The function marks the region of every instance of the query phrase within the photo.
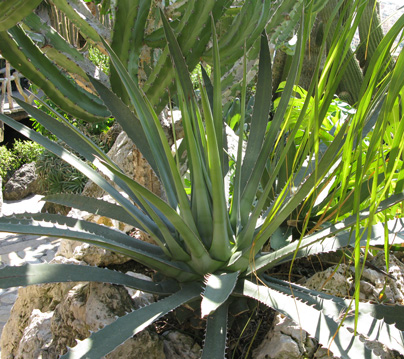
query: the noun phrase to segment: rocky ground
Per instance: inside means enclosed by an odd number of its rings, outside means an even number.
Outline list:
[[[59,246],[60,239],[54,239],[47,237],[40,237],[32,235],[18,235],[11,233],[6,233],[0,232],[0,254],[1,266],[8,265],[20,265],[24,263],[38,263],[49,262],[54,256]],[[31,212],[32,213],[40,211],[44,204],[41,200],[42,196],[38,195],[32,195],[22,200],[16,201],[4,201],[2,208],[2,215],[6,216],[15,213]],[[11,309],[17,296],[18,287],[8,289],[0,289],[0,335],[9,317]]]

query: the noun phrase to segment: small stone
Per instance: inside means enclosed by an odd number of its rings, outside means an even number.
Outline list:
[[[41,258],[45,261],[43,262],[45,262],[49,263],[55,256],[55,252],[50,250],[48,251],[47,251],[45,256]]]

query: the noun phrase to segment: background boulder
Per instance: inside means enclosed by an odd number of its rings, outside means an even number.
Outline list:
[[[23,199],[29,195],[37,192],[38,184],[37,182],[38,178],[36,171],[35,162],[33,162],[24,165],[18,169],[8,181],[5,186],[3,195],[5,200],[11,200],[11,201]]]

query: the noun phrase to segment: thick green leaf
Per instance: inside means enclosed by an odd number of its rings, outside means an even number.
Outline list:
[[[39,109],[17,98],[13,99],[29,114],[59,139],[69,144],[69,146],[89,161],[94,163],[95,155],[103,158],[113,164],[113,163],[104,153],[104,152],[87,137],[61,115],[55,111],[48,105],[44,101],[40,100],[39,101],[57,116],[59,120],[57,120]]]
[[[135,108],[138,117],[141,123],[151,149],[158,168],[158,172],[166,192],[170,205],[175,209],[179,204],[185,220],[190,227],[194,227],[195,225],[189,206],[189,202],[186,194],[177,168],[165,135],[158,118],[153,109],[150,103],[138,86],[128,74],[120,60],[105,41],[104,45],[107,49],[110,55],[111,60],[115,67],[125,87],[132,104]]]
[[[238,279],[239,272],[232,273],[224,273],[220,275],[212,274],[208,274],[205,279],[205,283],[206,287],[202,297],[201,308],[201,316],[203,317],[207,316],[216,311],[216,309],[222,305],[228,298],[233,291]]]
[[[14,26],[33,11],[41,2],[43,0],[33,0],[29,1],[23,0],[2,0],[0,4],[0,31],[5,31]]]
[[[261,36],[261,49],[260,53],[258,77],[254,107],[251,122],[251,127],[245,155],[242,166],[241,187],[244,189],[253,170],[256,165],[257,159],[262,147],[266,132],[266,128],[269,120],[269,112],[271,108],[272,86],[272,78],[271,61],[267,37],[264,32]]]
[[[200,296],[201,288],[197,283],[186,285],[176,293],[166,298],[134,311],[124,316],[117,319],[116,321],[93,334],[87,339],[80,342],[66,354],[61,358],[66,359],[77,359],[81,358],[92,359],[98,359],[103,357],[112,351],[126,340],[144,329],[155,321],[183,304],[196,299]]]
[[[241,290],[244,295],[255,299],[274,309],[284,315],[290,318],[308,332],[310,336],[317,339],[321,345],[329,349],[335,355],[345,359],[356,358],[364,358],[375,359],[380,357],[365,346],[359,338],[359,336],[355,336],[345,328],[340,326],[333,318],[329,317],[319,310],[300,301],[297,297],[293,297],[263,285],[257,285],[245,279]]]
[[[256,214],[252,216],[248,215],[255,199],[261,178],[268,160],[270,153],[275,146],[276,139],[279,135],[278,131],[281,127],[293,90],[294,85],[300,73],[302,53],[304,37],[304,24],[303,20],[299,30],[296,48],[288,78],[279,104],[271,123],[271,128],[266,136],[260,152],[254,161],[254,166],[249,173],[246,173],[247,177],[244,183],[245,185],[241,187],[242,191],[240,207],[240,212],[242,216],[241,222],[244,227],[249,219],[249,228],[246,230],[247,234],[241,237],[239,246],[242,248],[251,244],[251,234],[255,229],[255,225],[259,215],[263,208],[263,204],[256,206]],[[268,183],[268,192],[269,192],[270,185]],[[264,198],[268,195],[265,193]]]
[[[91,213],[102,216],[117,220],[124,223],[131,225],[143,231],[145,231],[141,225],[120,206],[103,200],[76,194],[56,194],[52,195],[46,195],[42,200],[74,208]]]
[[[39,34],[45,38],[45,42],[40,44],[42,51],[45,52],[47,57],[53,61],[60,67],[64,69],[68,74],[74,78],[76,82],[91,92],[92,92],[91,85],[87,75],[99,76],[105,84],[109,82],[109,81],[106,75],[98,70],[96,66],[77,49],[67,42],[53,27],[42,21],[40,17],[33,12],[24,19],[24,24],[28,26],[33,32],[34,36]],[[31,33],[26,33],[32,37]]]
[[[190,171],[192,193],[191,191],[192,211],[198,230],[205,245],[209,248],[212,242],[212,233],[213,227],[211,201],[212,193],[210,193],[211,187],[207,169],[206,159],[207,153],[205,133],[196,101],[192,83],[188,72],[188,68],[177,40],[165,17],[162,15],[164,30],[166,35],[172,61],[176,69],[179,104],[182,114],[182,121],[185,134],[184,138],[186,145]]]
[[[26,264],[22,266],[8,266],[0,269],[0,288],[7,288],[19,286],[24,286],[49,283],[68,282],[82,282],[87,281],[109,283],[125,286],[158,295],[168,295],[173,293],[179,289],[177,283],[173,281],[169,281],[158,283],[140,279],[134,277],[123,273],[104,268],[88,266],[68,264],[51,264],[46,263],[42,264]]]
[[[66,111],[71,114],[87,121],[92,122],[102,121],[109,117],[109,112],[98,98],[90,93],[84,90],[74,83],[61,72],[35,45],[18,25],[8,31],[13,37],[11,38],[9,34],[5,32],[0,32],[0,38],[3,45],[0,50],[2,54],[12,65],[16,70],[22,73],[29,79],[38,86],[57,104]]]
[[[74,126],[61,115],[39,98],[38,101],[57,117],[56,118],[60,121],[55,121],[55,119],[34,107],[16,98],[17,103],[36,119],[41,124],[52,133],[60,139],[69,144],[70,147],[86,159],[94,164],[99,157],[117,171],[123,172],[101,149],[75,126]],[[124,190],[129,197],[143,210],[144,210],[139,200],[125,183],[118,176],[114,181],[120,188]],[[104,173],[108,170],[104,167],[103,171]],[[109,173],[109,177],[111,177],[111,173]]]
[[[207,319],[207,323],[205,339],[204,346],[201,359],[210,359],[214,358],[216,359],[225,358],[226,344],[227,339],[228,319],[228,309],[229,303],[225,302],[211,315]]]
[[[120,173],[115,171],[111,167],[110,169],[114,174],[114,175],[120,178],[136,193],[146,201],[142,201],[142,203],[148,210],[154,221],[158,222],[160,212],[168,220],[179,233],[187,246],[192,256],[195,260],[208,257],[208,253],[202,243],[197,233],[193,231],[187,225],[178,213],[159,197],[135,181]],[[179,245],[174,238],[170,239],[165,236],[169,249],[172,250],[173,254],[177,253],[179,255],[186,255],[185,260],[191,259],[189,257]],[[166,231],[161,222],[159,227],[160,231]],[[171,234],[162,232],[164,236],[166,233],[169,237]],[[154,207],[149,206],[148,202],[154,206]]]
[[[404,312],[404,307],[397,305],[392,306],[368,303],[360,303],[357,331],[369,340],[376,340],[382,343],[391,349],[396,350],[401,354],[404,349],[404,332],[397,328],[395,324],[398,318],[401,318],[400,312]],[[345,327],[353,329],[355,325],[353,311],[352,313],[353,301],[332,296],[300,286],[269,277],[265,276],[265,284],[276,290],[295,297],[322,312],[326,315],[341,323]],[[386,319],[393,313],[394,319],[389,323]],[[345,313],[348,316],[344,317]]]
[[[212,216],[214,217],[213,226],[212,243],[209,251],[212,257],[219,259],[226,260],[231,256],[230,237],[228,230],[230,226],[226,201],[222,168],[221,164],[223,156],[223,152],[217,141],[218,137],[222,138],[222,134],[218,135],[215,127],[219,127],[219,130],[222,131],[222,127],[215,124],[205,89],[201,88],[202,105],[204,113],[207,139],[207,153],[210,179],[212,183]],[[219,120],[222,121],[220,116]]]
[[[100,45],[100,39],[101,37],[109,41],[109,33],[108,29],[101,25],[100,21],[92,15],[90,11],[82,1],[76,0],[51,0],[56,5],[58,9],[62,11],[69,19],[80,31],[81,35],[87,40],[88,40],[94,44]]]
[[[183,263],[171,261],[169,256],[165,256],[163,251],[158,247],[136,239],[108,227],[96,224],[58,215],[44,214],[29,214],[33,219],[14,218],[10,217],[0,218],[0,231],[15,233],[20,233],[38,235],[43,235],[53,237],[70,239],[95,245],[129,257],[135,259],[141,263],[162,271],[166,274],[181,278],[181,274],[193,272]]]
[[[151,7],[151,0],[142,1],[136,0],[122,0],[115,4],[113,34],[111,47],[121,60],[132,78],[137,77],[138,73],[139,59],[143,43],[143,39],[146,27],[146,23]],[[127,104],[129,103],[125,89],[116,73],[114,68],[111,68],[111,86],[113,91]]]

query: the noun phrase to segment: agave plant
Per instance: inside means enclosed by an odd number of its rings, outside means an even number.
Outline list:
[[[0,231],[56,236],[89,243],[126,255],[159,273],[160,281],[149,282],[107,269],[64,264],[25,265],[0,269],[0,288],[64,281],[95,281],[119,284],[159,295],[159,301],[129,313],[78,343],[63,358],[99,358],[109,353],[126,340],[166,314],[187,303],[200,306],[201,317],[206,318],[206,333],[202,358],[220,358],[225,356],[229,309],[244,298],[254,299],[289,317],[336,355],[345,358],[377,358],[376,354],[364,345],[355,331],[371,339],[379,340],[392,349],[403,352],[403,307],[360,303],[360,310],[355,310],[351,300],[334,297],[271,277],[271,268],[306,256],[353,246],[357,257],[357,294],[359,290],[361,239],[378,240],[381,234],[372,227],[374,215],[404,200],[403,186],[397,160],[402,156],[404,120],[397,127],[384,176],[373,175],[373,181],[367,175],[369,168],[386,154],[380,152],[381,134],[395,116],[401,116],[399,98],[402,94],[404,56],[400,55],[395,68],[384,78],[383,57],[404,25],[403,16],[377,49],[381,55],[370,64],[356,114],[345,119],[326,144],[317,135],[345,66],[333,59],[342,57],[349,43],[336,38],[319,80],[319,63],[299,119],[290,119],[289,106],[302,63],[305,42],[310,30],[311,9],[308,3],[301,20],[295,52],[290,73],[268,130],[268,120],[271,109],[271,64],[266,34],[262,34],[260,42],[260,61],[254,106],[248,138],[239,135],[232,181],[232,193],[228,192],[229,172],[229,155],[225,148],[220,57],[216,28],[212,26],[213,82],[206,75],[200,85],[200,100],[195,95],[181,48],[167,20],[162,16],[165,34],[176,73],[178,102],[182,115],[187,164],[192,191],[187,195],[177,156],[173,155],[153,106],[109,45],[104,43],[134,112],[113,92],[97,80],[90,78],[99,98],[147,159],[164,187],[166,201],[127,176],[94,144],[61,116],[58,121],[22,101],[18,103],[38,121],[87,160],[83,161],[59,145],[3,115],[0,119],[70,163],[112,196],[117,204],[75,195],[51,195],[46,200],[109,217],[130,224],[151,236],[156,245],[143,242],[119,231],[82,220],[52,214],[26,214],[0,218]],[[299,239],[286,245],[271,246],[272,238],[283,236],[282,227],[302,210],[306,211]],[[312,97],[316,103],[316,114],[305,125],[305,136],[300,136],[298,146],[294,141]],[[306,231],[309,217],[327,212],[332,206],[333,212],[313,230]],[[238,128],[243,128],[246,86],[245,69],[241,97],[241,122]],[[361,144],[366,134],[369,140],[368,152],[362,159]],[[359,6],[345,14],[354,22],[361,10]],[[346,182],[353,173],[356,180],[353,190]],[[359,204],[370,198],[370,208],[361,209]],[[118,191],[98,171],[102,172],[123,191]],[[345,41],[354,35],[346,25]],[[336,167],[347,175],[335,177]],[[337,178],[343,178],[331,187],[326,186]],[[343,206],[351,195],[353,205]],[[333,195],[338,195],[339,203],[334,205]],[[322,199],[317,199],[322,191],[326,192]],[[345,215],[338,221],[339,211]]]

